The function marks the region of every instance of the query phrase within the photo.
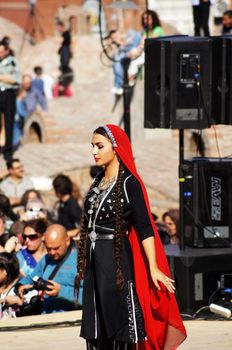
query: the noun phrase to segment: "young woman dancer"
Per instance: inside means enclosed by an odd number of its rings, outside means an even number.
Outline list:
[[[86,197],[84,208],[84,214],[80,242],[78,264],[79,280],[84,277],[83,312],[81,334],[86,340],[87,350],[129,350],[134,349],[145,350],[173,350],[185,339],[186,333],[179,313],[174,294],[174,286],[169,270],[163,247],[154,224],[149,206],[147,194],[143,183],[137,172],[129,139],[123,130],[114,125],[106,125],[95,130],[92,139],[92,152],[97,165],[104,167],[104,171],[97,175]]]

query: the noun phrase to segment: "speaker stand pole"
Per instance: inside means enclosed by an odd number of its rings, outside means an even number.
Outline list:
[[[185,250],[184,233],[184,197],[183,188],[184,182],[185,180],[183,171],[184,159],[184,129],[179,129],[179,220],[180,240],[180,250],[183,251]]]
[[[129,86],[128,72],[130,61],[130,59],[126,57],[121,59],[121,63],[123,68],[123,117],[122,117],[124,124],[124,129],[129,138],[130,140],[131,138],[131,129],[130,110],[130,105],[132,93],[132,88],[133,87]]]

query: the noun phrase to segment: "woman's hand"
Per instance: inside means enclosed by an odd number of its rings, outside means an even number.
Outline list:
[[[167,276],[158,268],[156,259],[155,246],[155,241],[154,237],[148,237],[142,241],[143,247],[148,260],[150,271],[151,277],[155,286],[158,290],[162,290],[161,289],[159,282],[161,282],[167,289],[170,293],[174,293],[175,289],[174,284],[174,280],[173,280]]]
[[[21,299],[24,299],[24,295],[26,294],[33,289],[33,285],[28,284],[26,285],[19,285],[18,290],[17,289],[18,294]]]
[[[14,252],[16,247],[18,243],[18,238],[14,236],[13,236],[9,238],[5,244],[5,246],[4,247],[6,252],[10,253]]]
[[[16,295],[11,295],[7,296],[3,299],[0,300],[0,303],[4,303],[8,306],[17,305],[21,306],[23,303],[23,299]]]
[[[159,282],[161,282],[167,289],[170,293],[174,293],[175,291],[174,280],[173,280],[167,276],[160,270],[158,268],[154,268],[150,270],[152,280],[155,285],[155,286],[158,290],[162,290],[161,289]]]

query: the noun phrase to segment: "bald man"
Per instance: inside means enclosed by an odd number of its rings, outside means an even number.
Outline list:
[[[70,245],[70,239],[64,226],[57,224],[53,224],[48,227],[44,235],[44,239],[45,245],[47,249],[48,254],[54,259],[52,260],[58,261],[64,257]]]
[[[77,300],[75,300],[75,293],[74,286],[77,273],[77,249],[74,244],[68,236],[64,226],[57,224],[51,224],[47,229],[44,235],[44,242],[47,249],[47,254],[39,261],[31,275],[28,276],[20,280],[18,287],[18,292],[21,297],[24,297],[25,292],[29,289],[35,289],[35,283],[32,282],[40,278],[42,278],[49,283],[43,292],[42,309],[42,313],[47,313],[72,310],[77,307]],[[42,293],[39,287],[39,294]],[[79,303],[82,303],[79,298]]]

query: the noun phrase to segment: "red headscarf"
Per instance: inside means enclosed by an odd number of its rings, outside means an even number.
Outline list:
[[[164,286],[158,291],[151,279],[146,257],[144,253],[143,248],[134,228],[132,227],[129,238],[133,253],[135,275],[136,289],[143,312],[145,323],[145,329],[147,336],[147,341],[139,343],[138,350],[174,350],[177,346],[181,344],[186,337],[186,332],[183,324],[180,315],[174,294],[168,292]],[[171,276],[164,249],[160,239],[152,217],[147,194],[146,189],[143,182],[138,174],[135,163],[130,142],[128,137],[122,129],[115,125],[109,124],[104,126],[107,133],[110,138],[116,152],[125,166],[137,179],[140,183],[151,222],[154,231],[156,256],[158,267],[165,275]]]

